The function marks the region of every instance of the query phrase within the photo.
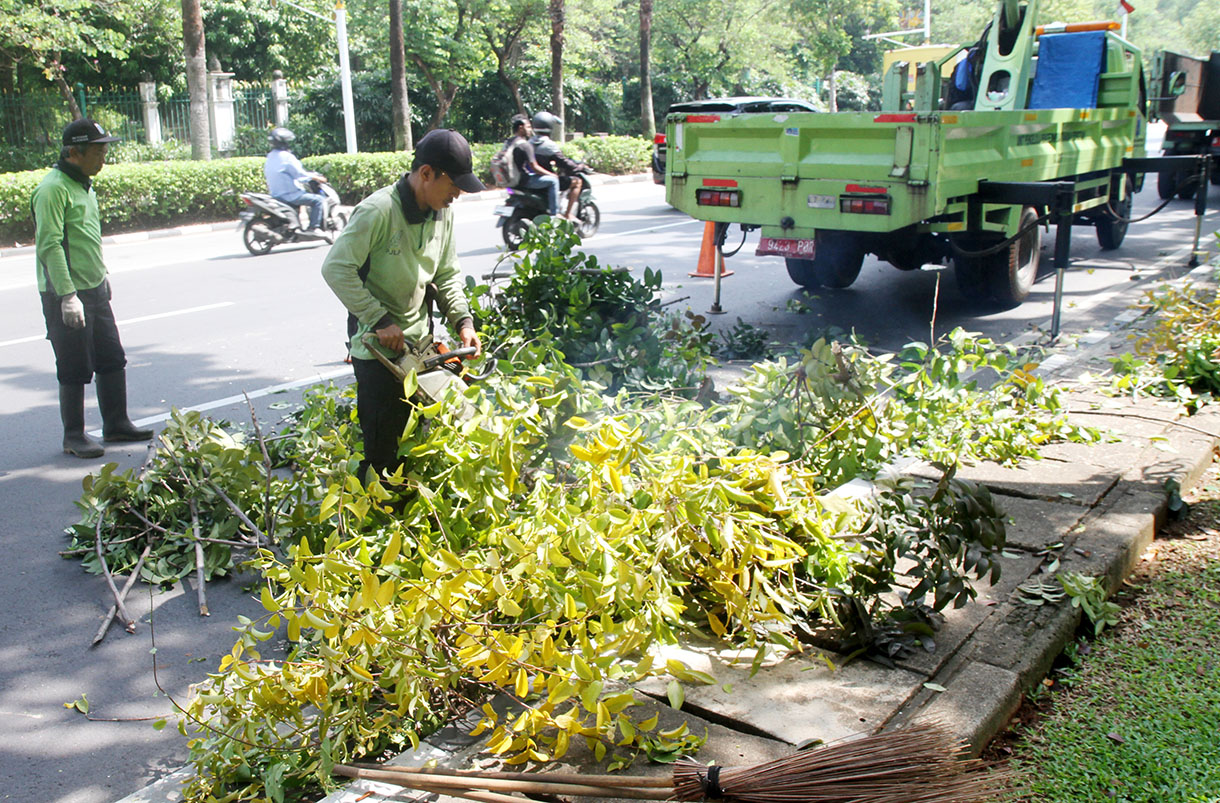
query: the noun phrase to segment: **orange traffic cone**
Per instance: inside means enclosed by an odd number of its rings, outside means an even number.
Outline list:
[[[706,221],[698,264],[696,271],[687,274],[692,277],[715,278],[715,260],[719,257],[721,270],[720,274],[722,278],[733,274],[732,270],[725,270],[723,259],[719,254],[714,243],[714,222]]]

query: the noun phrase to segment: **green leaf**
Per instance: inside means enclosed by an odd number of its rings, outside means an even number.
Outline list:
[[[667,687],[667,697],[672,708],[680,710],[684,704],[685,698],[683,688],[678,680],[672,678]]]

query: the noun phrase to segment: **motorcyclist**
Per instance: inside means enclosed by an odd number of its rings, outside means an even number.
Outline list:
[[[512,137],[505,143],[521,177],[515,186],[523,188],[547,190],[548,215],[557,216],[560,178],[553,172],[538,163],[530,139],[532,132],[530,121],[525,115],[519,114],[511,118]]]
[[[324,221],[326,200],[321,194],[307,192],[298,184],[298,180],[315,180],[325,182],[325,177],[319,173],[307,171],[290,149],[296,138],[292,131],[283,127],[275,127],[268,133],[268,141],[271,147],[264,164],[264,173],[270,194],[274,198],[294,207],[309,205],[309,232],[320,232]]]
[[[574,220],[574,213],[583,185],[583,181],[580,174],[588,169],[587,165],[574,161],[563,154],[559,145],[551,139],[550,135],[556,126],[561,124],[562,120],[548,111],[539,111],[533,117],[531,123],[533,134],[529,141],[534,150],[536,161],[541,165],[558,176],[560,193],[567,191],[568,202],[565,217]]]

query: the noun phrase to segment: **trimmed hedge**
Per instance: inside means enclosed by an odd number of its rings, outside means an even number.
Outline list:
[[[251,190],[265,191],[261,157],[241,157],[200,162],[180,161],[110,164],[94,179],[104,234],[234,218],[241,204],[238,193]],[[335,154],[303,158],[305,167],[325,174],[345,203],[354,204],[370,193],[397,180],[411,165],[411,152]],[[624,137],[591,137],[573,141],[564,148],[571,157],[584,160],[597,172],[621,175],[648,170],[652,145],[643,139]],[[0,243],[27,243],[33,240],[33,223],[29,209],[30,196],[47,171],[43,169],[0,175]],[[495,142],[472,145],[476,174],[491,187],[490,161],[503,145]]]

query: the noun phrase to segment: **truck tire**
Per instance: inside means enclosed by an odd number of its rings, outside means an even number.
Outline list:
[[[1180,199],[1185,200],[1191,200],[1195,197],[1199,183],[1197,174],[1183,172],[1178,174],[1179,183],[1177,194]]]
[[[1163,200],[1167,200],[1173,197],[1177,190],[1177,175],[1176,171],[1168,170],[1158,172],[1157,185],[1158,196]]]
[[[814,270],[812,260],[786,257],[785,262],[790,279],[799,286],[813,290],[821,285]]]
[[[1034,226],[1030,231],[1001,251],[983,256],[958,255],[954,257],[954,269],[957,286],[964,297],[974,301],[992,300],[1006,308],[1016,307],[1028,296],[1038,272],[1041,247],[1041,226]],[[984,240],[971,237],[962,239],[958,243],[963,250],[980,251],[998,243],[999,239]],[[1038,219],[1037,209],[1026,207],[1021,212],[1018,229],[1024,229]]]
[[[1123,219],[1130,218],[1133,202],[1133,193],[1127,192],[1123,200],[1116,204],[1112,204],[1117,217],[1112,216],[1108,211],[1103,211],[1101,217],[1097,219],[1095,226],[1098,241],[1102,250],[1114,250],[1120,246],[1125,236],[1129,224]]]
[[[1029,231],[1006,249],[995,256],[997,260],[990,274],[993,299],[1006,308],[1018,306],[1029,294],[1039,271],[1042,237],[1042,227],[1034,224],[1039,216],[1035,207],[1024,207],[1021,213],[1018,226],[1019,230],[1030,227]]]
[[[849,287],[857,278],[861,270],[865,252],[858,238],[854,233],[838,231],[817,231],[815,235],[814,259],[784,258],[790,278],[797,284],[810,289],[820,287],[843,289]]]

